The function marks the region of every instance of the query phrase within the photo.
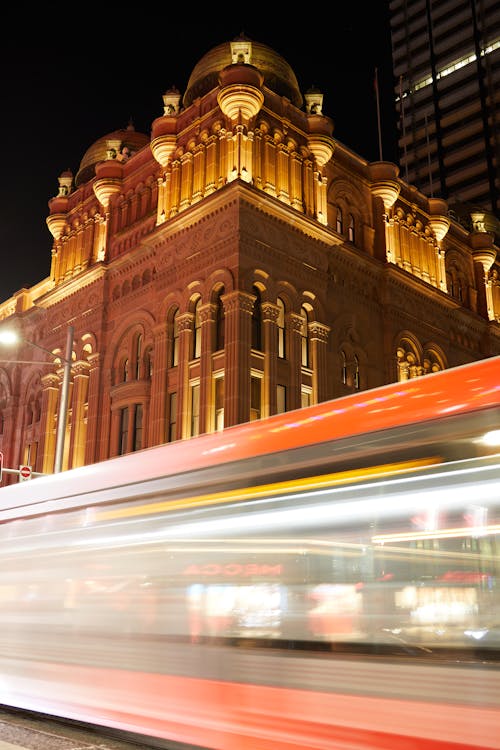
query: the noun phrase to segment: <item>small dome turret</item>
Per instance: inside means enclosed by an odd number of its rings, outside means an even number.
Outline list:
[[[126,154],[129,156],[138,151],[145,146],[149,144],[149,136],[139,132],[131,124],[125,129],[119,129],[100,138],[91,145],[85,153],[81,161],[80,166],[75,178],[75,185],[77,188],[94,177],[96,164],[107,159],[111,158],[110,149],[113,148],[116,152],[113,159],[120,153]]]

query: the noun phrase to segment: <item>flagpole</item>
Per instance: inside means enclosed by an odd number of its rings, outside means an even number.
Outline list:
[[[408,160],[407,156],[406,135],[404,116],[404,103],[403,98],[402,79],[402,75],[400,75],[399,83],[400,105],[400,112],[401,126],[402,136],[403,150],[405,166],[405,179],[408,184]]]
[[[427,152],[428,170],[428,175],[430,190],[430,197],[433,198],[433,183],[431,163],[430,145],[428,125],[427,114],[424,117]]]
[[[375,68],[375,89],[376,99],[377,113],[378,133],[379,153],[379,157],[380,161],[383,161],[382,143],[381,132],[380,104],[379,100],[378,79],[378,68]]]

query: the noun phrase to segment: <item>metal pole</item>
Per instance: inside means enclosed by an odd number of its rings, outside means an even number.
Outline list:
[[[64,453],[64,446],[68,412],[68,403],[71,368],[74,330],[73,326],[68,326],[67,330],[66,347],[63,377],[60,398],[60,403],[57,423],[56,446],[55,452],[54,473],[62,472],[62,468]]]

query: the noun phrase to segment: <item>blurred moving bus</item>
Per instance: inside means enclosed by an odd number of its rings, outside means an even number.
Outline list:
[[[0,494],[0,704],[122,730],[162,747],[261,750],[356,748],[441,749],[500,748],[500,360],[490,359],[209,434],[1,489]]]

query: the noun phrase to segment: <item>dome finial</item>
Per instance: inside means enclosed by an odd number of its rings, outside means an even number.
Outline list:
[[[252,43],[248,40],[244,38],[240,38],[230,43],[232,64],[252,64]]]

